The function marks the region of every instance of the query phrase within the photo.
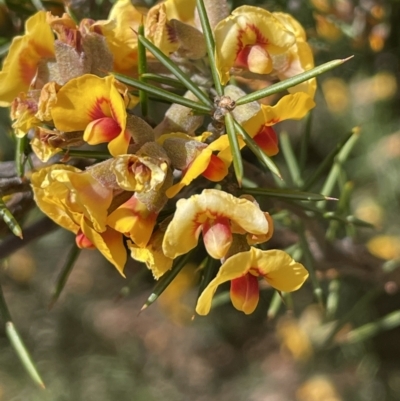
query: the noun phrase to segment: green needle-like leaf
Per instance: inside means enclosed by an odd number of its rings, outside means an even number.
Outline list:
[[[220,81],[219,75],[216,67],[215,56],[215,44],[212,30],[209,21],[205,5],[203,0],[196,0],[197,8],[203,32],[206,42],[209,64],[210,66],[214,84],[216,91],[219,96],[223,96],[223,87]]]
[[[14,324],[9,320],[6,324],[5,328],[7,336],[11,344],[18,356],[22,364],[27,372],[31,378],[40,388],[45,389],[45,385],[39,374],[33,361]]]
[[[71,273],[76,261],[79,256],[81,249],[77,247],[75,243],[74,243],[71,248],[68,254],[67,259],[62,269],[61,270],[56,282],[55,288],[53,289],[51,298],[48,309],[51,309],[57,301],[61,293],[65,286],[70,274]]]
[[[142,311],[155,302],[159,297],[171,283],[178,274],[187,263],[190,259],[192,255],[195,250],[179,257],[174,263],[171,270],[166,273],[159,279],[152,292],[145,303],[142,307],[140,312]]]
[[[354,56],[344,59],[334,60],[326,63],[288,79],[277,83],[265,88],[244,96],[238,99],[236,103],[238,106],[244,104],[267,97],[272,95],[283,91],[291,87],[299,84],[319,75],[339,66],[353,57]]]
[[[247,187],[242,189],[242,193],[243,192],[253,195],[257,195],[273,197],[286,199],[297,200],[310,201],[333,200],[337,200],[333,198],[328,198],[322,194],[318,194],[288,189],[277,189],[255,188],[251,188]]]
[[[397,310],[374,322],[368,323],[349,332],[346,336],[344,340],[347,343],[355,343],[366,340],[373,337],[382,331],[389,330],[400,326],[400,310]]]
[[[327,196],[331,194],[333,190],[339,176],[342,166],[349,156],[353,148],[358,140],[360,136],[360,128],[355,128],[351,136],[342,148],[338,154],[322,189],[321,193]],[[325,206],[325,202],[321,202],[317,207],[324,208]]]
[[[150,73],[144,73],[146,74],[142,74],[142,78],[146,81],[152,81],[171,86],[181,88],[186,87],[181,82],[173,78],[163,76],[163,75],[156,74]]]
[[[271,158],[266,155],[254,140],[237,121],[234,121],[235,128],[242,137],[247,146],[251,150],[261,163],[262,163],[274,174],[281,180],[283,181],[282,176],[278,168]]]
[[[195,111],[199,113],[206,114],[210,114],[212,110],[212,107],[191,100],[162,89],[158,87],[145,83],[131,77],[126,76],[118,73],[112,72],[112,73],[117,79],[126,84],[134,87],[140,90],[143,90],[150,94],[154,95],[160,99],[169,101],[171,103],[175,103],[191,108]]]
[[[40,388],[44,389],[45,387],[44,383],[39,374],[30,356],[28,351],[25,346],[19,334],[12,321],[11,315],[5,300],[1,286],[0,287],[0,313],[5,324],[5,329],[6,333],[11,345],[15,351],[25,369],[31,378]]]
[[[358,300],[354,306],[350,309],[336,322],[334,326],[330,332],[327,336],[322,346],[327,347],[331,344],[337,334],[345,324],[353,319],[361,312],[366,309],[368,309],[373,302],[378,296],[382,294],[382,288],[378,287],[380,288],[375,288],[369,291]]]
[[[339,215],[346,215],[349,211],[349,205],[352,192],[354,187],[354,183],[348,180],[345,184],[340,197],[337,207],[336,213]],[[331,241],[335,239],[337,231],[339,227],[339,220],[331,220],[330,224],[326,234],[326,238]],[[348,224],[347,227],[351,227]]]
[[[202,103],[213,107],[213,104],[207,95],[191,80],[189,76],[182,71],[177,65],[152,43],[142,35],[139,35],[138,38],[140,43],[146,48],[167,68],[174,74],[179,81],[199,99]]]
[[[242,184],[243,174],[243,168],[242,157],[240,152],[240,148],[238,140],[236,133],[233,116],[228,112],[225,116],[225,123],[231,151],[233,159],[233,163],[235,174],[240,188]]]
[[[140,82],[144,82],[143,74],[147,73],[147,64],[146,49],[144,45],[141,41],[138,41],[138,73]],[[143,117],[146,118],[148,113],[148,96],[147,92],[143,90],[139,90],[139,95],[141,111]],[[144,34],[144,26],[145,25],[141,24],[138,29],[139,37]]]
[[[289,170],[293,183],[299,188],[302,184],[302,180],[299,166],[295,155],[287,132],[282,132],[280,135],[280,139],[282,152]]]
[[[19,224],[6,205],[2,198],[0,198],[0,216],[10,229],[13,233],[15,235],[22,239],[23,238],[22,231],[22,230]]]

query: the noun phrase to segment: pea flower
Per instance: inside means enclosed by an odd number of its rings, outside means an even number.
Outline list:
[[[40,11],[27,20],[25,26],[25,35],[15,37],[12,42],[7,56],[4,61],[3,67],[0,73],[0,106],[5,107],[10,106],[11,102],[22,92],[27,92],[29,88],[35,84],[35,79],[39,66],[45,63],[46,59],[54,59],[54,37],[51,28],[46,22],[46,12]]]
[[[258,113],[243,124],[244,128],[264,152],[269,156],[274,156],[279,152],[278,139],[275,131],[272,126],[282,121],[289,119],[298,120],[303,118],[316,104],[308,94],[301,92],[297,93],[287,95],[281,98],[277,104],[273,106],[261,104],[261,109]]]
[[[128,242],[128,246],[131,252],[131,257],[136,260],[145,263],[148,268],[152,271],[153,277],[157,280],[169,270],[171,269],[173,263],[173,259],[166,256],[165,255],[162,249],[162,245],[166,229],[164,220],[158,229],[154,231],[146,246],[141,247],[133,243]]]
[[[133,69],[137,64],[138,59],[137,46],[137,36],[135,33],[145,16],[133,5],[130,0],[118,0],[113,6],[107,20],[103,21],[98,21],[93,24],[90,29],[101,34],[105,37],[107,44],[113,56],[113,70],[121,73],[130,75]]]
[[[170,157],[173,167],[182,170],[182,178],[179,182],[167,189],[166,194],[170,199],[180,192],[182,188],[189,185],[196,178],[201,175],[213,182],[221,181],[228,173],[228,168],[231,162],[226,160],[213,153],[225,149],[229,146],[228,137],[224,135],[208,145],[200,141],[205,140],[210,134],[204,132],[202,136],[196,138],[181,134],[168,134],[165,142],[161,136],[160,140]]]
[[[94,75],[87,74],[78,78],[72,79],[60,89],[57,95],[57,102],[53,107],[51,111],[55,127],[64,132],[84,130],[83,139],[91,145],[107,142],[110,153],[114,156],[126,153],[131,139],[129,132],[125,129],[127,116],[126,109],[127,101],[118,90],[114,76],[108,76],[104,78],[100,78]]]
[[[205,56],[206,52],[206,47],[203,34],[193,26],[185,22],[193,20],[195,2],[191,1],[185,1],[185,6],[178,8],[182,1],[168,0],[152,7],[148,12],[145,27],[145,35],[162,51],[167,55],[176,52],[178,56],[193,59],[199,59]]]
[[[116,268],[123,276],[123,268],[126,261],[126,254],[121,234],[107,226],[107,214],[113,198],[113,191],[105,187],[88,172],[84,172],[72,166],[56,164],[42,169],[32,174],[31,183],[37,205],[48,217],[64,228],[76,234],[78,246],[82,246],[90,248],[96,247]]]
[[[130,239],[136,244],[141,247],[146,246],[149,241],[157,219],[157,213],[151,211],[139,200],[134,196],[133,196],[120,206],[107,217],[107,224],[115,230],[123,234]]]
[[[272,250],[264,251],[253,247],[248,251],[238,253],[230,257],[222,264],[217,275],[203,291],[198,300],[196,308],[196,312],[201,315],[205,315],[209,313],[213,296],[217,290],[218,286],[226,282],[231,281],[230,297],[235,308],[247,314],[251,314],[257,306],[259,299],[259,290],[258,279],[263,278],[274,288],[280,291],[291,292],[300,288],[308,277],[308,272],[301,264],[294,261],[286,252],[279,250]]]
[[[226,255],[232,243],[232,236],[234,227],[238,227],[244,232],[259,235],[267,234],[270,229],[267,218],[257,205],[245,198],[237,198],[223,191],[211,189],[206,189],[199,195],[194,195],[187,199],[181,199],[177,202],[175,214],[166,231],[163,243],[163,250],[165,255],[173,259],[179,255],[187,253],[197,245],[200,233],[202,233],[204,244],[210,256],[216,259],[221,259]]]
[[[300,23],[289,14],[276,12],[272,14],[284,25],[286,29],[292,32],[295,36],[296,40],[294,44],[289,48],[287,52],[274,57],[273,60],[274,74],[276,74],[280,80],[284,80],[314,68],[314,61],[312,51],[306,40],[306,35],[304,30]],[[304,92],[314,98],[317,85],[315,77],[311,79],[288,89],[289,93]]]
[[[295,42],[295,36],[292,32],[285,28],[283,24],[269,12],[261,8],[248,6],[243,6],[234,10],[229,17],[219,22],[214,31],[215,37],[215,52],[216,64],[222,84],[226,84],[230,78],[230,68],[244,69],[254,73],[263,74],[270,74],[273,70],[273,57],[285,53]]]

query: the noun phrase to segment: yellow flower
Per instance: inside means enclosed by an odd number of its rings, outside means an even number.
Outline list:
[[[209,145],[204,144],[204,148],[198,148],[183,170],[183,176],[180,182],[172,186],[166,191],[166,195],[171,198],[178,194],[183,187],[190,185],[191,182],[200,175],[202,175],[211,181],[216,182],[220,181],[228,174],[228,170],[230,163],[212,153],[224,149],[225,149],[229,146],[229,142],[227,136],[223,135]],[[196,141],[191,137],[187,136],[187,140],[196,143]],[[174,135],[171,133],[170,137]]]
[[[210,283],[199,297],[196,308],[196,312],[201,315],[205,315],[209,313],[213,296],[219,285],[226,282],[231,281],[231,291],[230,289],[231,300],[235,308],[247,314],[253,313],[258,303],[259,297],[258,277],[263,277],[271,286],[279,291],[291,292],[300,288],[308,277],[308,272],[301,264],[294,261],[286,252],[279,250],[271,250],[265,251],[252,247],[249,251],[238,253],[226,260],[221,267],[217,275]]]
[[[168,164],[163,160],[149,156],[125,155],[121,155],[116,157],[111,165],[111,168],[115,175],[118,185],[123,189],[127,191],[146,192],[160,187],[164,181],[168,167]]]
[[[138,56],[137,51],[137,35],[138,27],[145,18],[138,8],[132,5],[131,0],[118,0],[113,6],[111,10],[107,21],[98,21],[93,24],[91,28],[96,32],[101,32],[104,36],[108,46],[114,58],[114,64],[113,69],[118,72],[131,75],[133,67],[137,65]]]
[[[48,217],[64,228],[78,235],[77,241],[80,245],[87,246],[91,242],[119,271],[123,276],[123,269],[126,259],[126,254],[121,235],[110,228],[106,226],[107,212],[112,200],[113,192],[102,185],[87,172],[83,172],[72,166],[56,164],[42,169],[32,174],[31,181],[35,199],[38,206]],[[83,242],[82,233],[88,239]]]
[[[278,19],[284,26],[288,30],[294,33],[296,40],[295,44],[289,48],[287,52],[273,58],[274,71],[280,80],[284,80],[314,68],[314,61],[312,51],[306,40],[306,34],[301,24],[290,15],[285,13],[273,13],[274,17]],[[312,98],[314,97],[317,85],[316,77],[288,89],[290,93],[303,92],[309,94]]]
[[[110,227],[130,238],[135,244],[141,247],[146,246],[150,238],[155,225],[157,217],[157,213],[148,210],[148,208],[133,195],[130,199],[120,206],[108,216],[107,223]]]
[[[175,214],[166,231],[163,243],[164,254],[172,259],[193,249],[197,244],[200,233],[202,233],[204,244],[208,252],[213,258],[220,259],[225,256],[232,243],[233,226],[238,227],[244,232],[259,235],[267,234],[270,229],[268,222],[263,213],[254,203],[244,198],[237,198],[225,192],[212,189],[206,189],[199,195],[194,195],[187,199],[181,199],[177,202]]]
[[[230,72],[231,68],[245,69],[258,74],[268,74],[272,72],[273,68],[273,57],[286,52],[295,42],[295,35],[284,27],[282,23],[269,12],[261,8],[248,6],[242,6],[233,11],[229,17],[221,21],[215,28],[216,64],[222,84],[226,84],[230,77]]]
[[[265,153],[269,156],[275,155],[279,152],[277,136],[272,126],[283,120],[291,119],[298,120],[304,117],[316,104],[308,94],[301,92],[297,93],[287,95],[280,99],[276,105],[272,106],[262,104],[261,109],[256,115],[243,124],[243,127]]]
[[[260,110],[253,116],[242,124],[247,133],[251,136],[258,145],[268,156],[275,156],[279,151],[277,134],[272,126],[283,120],[290,119],[298,120],[304,117],[315,105],[313,99],[306,93],[299,92],[294,94],[287,95],[280,99],[276,105],[272,106],[261,104]],[[218,156],[227,162],[232,161],[232,153],[229,146],[219,152]],[[238,135],[239,145],[241,149],[245,146],[243,139]]]
[[[11,109],[10,116],[13,121],[12,127],[16,136],[21,138],[25,136],[28,132],[30,128],[40,123],[40,120],[36,116],[37,111],[38,107],[37,99],[33,98],[30,94],[26,95],[26,94],[22,92],[16,97],[14,99],[11,104]]]
[[[82,138],[83,132],[70,132],[66,133],[55,130],[48,129],[40,127],[36,127],[34,130],[34,136],[30,143],[33,151],[41,161],[46,162],[54,155],[71,146],[80,146],[85,143]]]
[[[185,23],[192,24],[194,23],[194,19],[196,4],[196,0],[167,0],[164,2],[166,9],[166,13],[169,19],[175,19]]]
[[[165,231],[161,229],[157,229],[152,235],[149,241],[145,247],[141,247],[129,242],[128,243],[131,253],[131,257],[136,260],[145,263],[147,267],[151,270],[155,279],[158,280],[162,276],[169,270],[171,269],[174,260],[168,257],[163,253],[162,246]]]
[[[51,111],[55,127],[61,131],[75,131],[84,130],[84,134],[83,139],[91,145],[95,145],[100,143],[109,142],[108,146],[110,153],[114,156],[127,153],[128,148],[131,138],[126,129],[126,102],[118,90],[115,84],[115,78],[111,76],[100,78],[94,75],[87,74],[77,78],[73,79],[63,86],[59,91],[57,95],[57,102],[53,107]]]
[[[27,92],[30,86],[33,84],[40,62],[46,59],[54,58],[54,37],[50,27],[46,22],[46,12],[40,11],[27,20],[25,26],[25,35],[15,37],[12,42],[7,56],[4,62],[2,71],[0,73],[0,106],[5,107],[9,106],[13,100],[22,92]]]

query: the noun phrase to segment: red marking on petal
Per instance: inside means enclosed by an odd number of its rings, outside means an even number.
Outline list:
[[[218,182],[222,180],[227,174],[228,173],[228,169],[223,161],[215,155],[211,155],[210,161],[208,166],[204,172],[203,171],[202,175],[209,180],[214,182]]]
[[[270,126],[263,126],[256,135],[253,139],[259,146],[268,156],[272,156],[276,155],[279,151],[278,142],[277,136],[275,130]]]
[[[231,280],[231,285],[230,292],[231,300],[235,308],[247,314],[249,314],[253,312],[257,306],[259,298],[259,290],[258,281],[257,277],[247,272],[244,276]]]
[[[237,55],[246,47],[250,47],[256,45],[267,46],[269,43],[268,39],[261,33],[258,27],[253,24],[247,24],[245,28],[239,30],[237,39],[238,45],[237,51]],[[254,32],[255,36],[255,40],[249,41],[248,31]],[[250,43],[244,43],[248,42]]]
[[[110,100],[104,97],[99,97],[101,98],[96,98],[96,99],[93,106],[92,107],[89,112],[89,116],[91,121],[103,118],[104,117],[111,117],[112,115],[110,104]]]
[[[241,68],[248,68],[248,57],[252,47],[251,45],[246,45],[248,46],[244,46],[238,53],[234,64],[234,67]]]

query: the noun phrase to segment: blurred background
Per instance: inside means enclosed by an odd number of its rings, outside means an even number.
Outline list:
[[[371,224],[374,228],[339,229],[336,240],[320,259],[314,257],[316,279],[320,282],[325,308],[315,302],[311,280],[282,305],[270,289],[263,290],[258,308],[254,314],[246,316],[232,307],[225,288],[216,298],[213,310],[208,317],[193,317],[197,293],[196,265],[187,265],[155,304],[138,314],[154,286],[151,274],[133,261],[128,262],[125,281],[96,251],[82,251],[58,302],[49,310],[51,292],[74,242],[74,236],[60,229],[47,230],[46,234],[9,254],[7,238],[0,243],[0,280],[13,320],[26,344],[47,387],[46,391],[37,388],[29,378],[8,341],[3,325],[0,326],[0,400],[86,400],[107,401],[111,400],[274,401],[381,401],[400,400],[400,271],[396,270],[400,260],[400,109],[399,82],[400,2],[384,0],[232,1],[232,7],[248,4],[291,13],[305,28],[318,65],[331,60],[355,55],[352,60],[318,78],[317,105],[309,120],[310,137],[306,169],[311,173],[355,126],[360,128],[360,138],[343,168],[342,182],[352,188],[350,207],[352,215]],[[0,52],[5,56],[11,37],[22,33],[24,20],[35,11],[35,1],[3,0],[0,4]],[[7,110],[1,110],[0,156],[2,161],[14,160],[14,150]],[[105,0],[71,0],[84,16],[106,18],[112,3]],[[277,208],[275,215],[276,231],[271,246],[283,247],[290,243],[290,234]],[[306,121],[276,128],[288,131],[295,153],[299,154]],[[62,13],[62,2],[42,0],[43,4],[55,13]],[[33,210],[23,227],[42,218],[40,212]],[[275,159],[285,173],[285,160],[281,154]],[[324,180],[313,185],[312,192],[320,192]],[[149,7],[153,1],[135,2]]]

